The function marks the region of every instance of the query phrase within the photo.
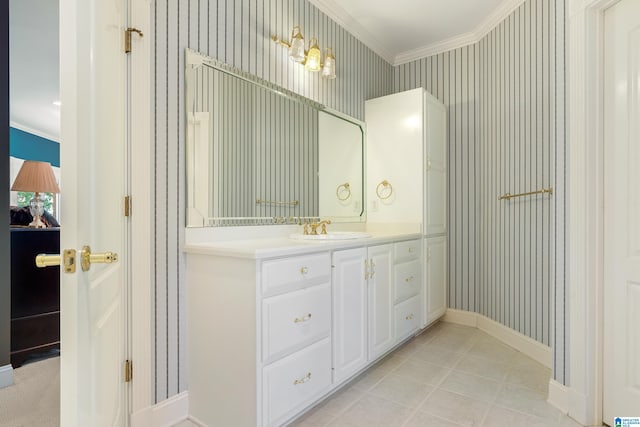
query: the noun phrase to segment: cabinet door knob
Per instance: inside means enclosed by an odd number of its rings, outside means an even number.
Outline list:
[[[307,268],[309,267],[304,266],[302,267],[301,267],[300,271],[301,275],[305,275],[308,274],[309,269]]]
[[[411,276],[407,278],[406,277],[405,281],[408,282],[412,281],[414,278],[415,277]]]
[[[414,316],[415,315],[411,314],[405,317],[407,318],[404,319],[408,320],[412,320]]]
[[[312,373],[311,375],[310,371],[306,376],[300,379],[298,379],[294,380],[293,384],[294,386],[297,385],[303,384],[309,381],[310,381]]]
[[[312,316],[311,313],[309,313],[300,318],[296,318],[294,319],[294,323],[300,323],[305,322],[311,319]]]

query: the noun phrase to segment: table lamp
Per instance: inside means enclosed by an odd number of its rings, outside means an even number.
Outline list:
[[[44,202],[39,193],[59,193],[60,190],[56,182],[54,173],[50,163],[37,161],[25,160],[11,188],[12,191],[22,191],[35,193],[29,204],[30,210],[33,220],[28,227],[41,228],[45,228],[45,224],[42,222],[41,217],[44,212]]]

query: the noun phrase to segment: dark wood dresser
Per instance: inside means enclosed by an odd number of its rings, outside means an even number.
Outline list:
[[[35,258],[39,253],[60,254],[60,243],[59,228],[38,229],[26,228],[11,228],[11,346],[10,359],[14,368],[21,366],[30,356],[54,349],[59,349],[60,339],[60,267],[36,268]]]

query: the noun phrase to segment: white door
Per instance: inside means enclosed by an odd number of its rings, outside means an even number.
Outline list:
[[[395,334],[393,322],[393,296],[392,277],[393,249],[392,245],[381,245],[368,248],[369,274],[368,286],[369,330],[369,360],[373,360],[388,351],[395,342]]]
[[[349,249],[333,253],[332,270],[333,304],[334,309],[333,324],[334,348],[334,382],[339,383],[354,374],[367,363],[367,280],[365,268],[365,262],[367,253],[365,248]]]
[[[615,417],[640,417],[640,0],[622,0],[605,12],[605,117],[604,122],[605,194],[604,319],[605,323],[604,346],[604,421],[613,427]]]
[[[126,57],[123,51],[124,27],[126,15],[125,0],[60,0],[61,128],[61,248],[79,250],[87,244],[94,253],[110,251],[119,254],[119,260],[111,264],[92,264],[89,271],[83,271],[78,264],[76,274],[61,273],[61,425],[66,427],[85,426],[123,426],[128,424],[128,414],[123,362],[125,358],[126,305],[125,278],[127,234],[123,214],[123,198],[127,184],[126,157],[125,85]]]

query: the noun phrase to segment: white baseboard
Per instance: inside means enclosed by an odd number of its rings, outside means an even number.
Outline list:
[[[133,413],[131,417],[131,427],[170,427],[182,421],[188,419],[188,392],[185,391],[166,400],[152,406]]]
[[[14,384],[13,371],[12,365],[8,364],[10,365],[0,366],[0,389],[3,388],[10,386]]]
[[[452,309],[448,308],[446,311],[442,319],[441,320],[445,322],[458,324],[473,327],[477,327],[477,323],[478,315],[477,313],[460,310]]]
[[[569,413],[569,389],[565,386],[555,380],[551,379],[549,382],[548,391],[548,397],[547,401],[565,414]]]
[[[551,348],[530,338],[483,315],[476,313],[453,309],[448,309],[442,321],[475,327],[481,330],[530,357],[548,368],[552,368],[552,352]]]

